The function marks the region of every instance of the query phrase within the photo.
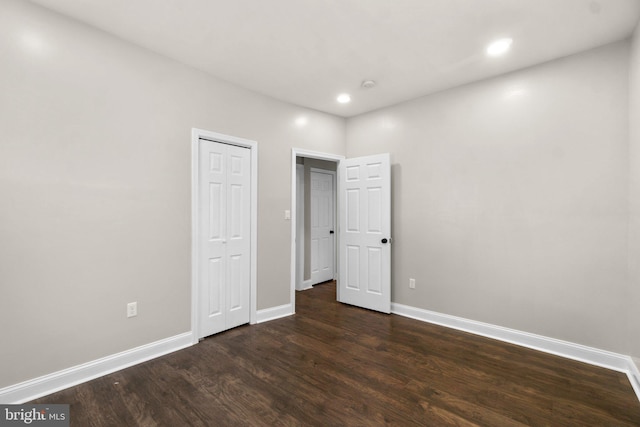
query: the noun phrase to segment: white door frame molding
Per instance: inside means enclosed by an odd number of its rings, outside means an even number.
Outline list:
[[[322,160],[333,161],[338,163],[345,158],[345,156],[308,150],[297,148],[292,148],[291,165],[291,246],[290,287],[291,314],[295,313],[296,272],[296,246],[297,222],[296,218],[297,194],[296,157],[302,157]]]
[[[200,139],[203,139],[248,148],[251,153],[251,200],[250,225],[251,229],[250,238],[251,247],[250,252],[250,324],[257,324],[257,228],[258,174],[258,146],[256,141],[241,138],[204,130],[193,128],[191,135],[192,160],[191,175],[192,203],[191,207],[192,217],[191,260],[192,267],[191,280],[191,291],[192,295],[191,302],[191,330],[194,344],[198,342],[198,333],[199,329],[198,320],[199,247],[197,238],[200,234],[199,225],[199,169]]]
[[[297,219],[296,226],[296,278],[296,290],[300,291],[311,288],[310,281],[304,281],[304,247],[305,243],[304,228],[304,219],[300,219],[305,217],[304,199],[304,165],[300,164],[296,164],[296,173],[297,177],[296,188],[296,206],[295,215]]]

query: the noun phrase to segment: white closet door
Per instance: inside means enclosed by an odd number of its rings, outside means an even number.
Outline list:
[[[207,336],[249,322],[250,308],[250,191],[251,180],[250,149],[200,139],[199,175],[200,201],[200,238],[199,305],[199,337]]]

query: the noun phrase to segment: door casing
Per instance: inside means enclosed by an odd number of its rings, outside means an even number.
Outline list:
[[[199,330],[199,306],[198,302],[199,270],[199,252],[198,237],[200,233],[199,225],[200,221],[199,214],[200,201],[199,196],[199,172],[200,139],[204,139],[225,144],[249,148],[251,153],[251,178],[250,247],[250,324],[255,324],[257,320],[257,210],[258,145],[256,141],[204,130],[193,128],[191,137],[192,159],[192,181],[191,185],[192,191],[192,234],[191,251],[192,271],[191,278],[192,296],[191,319],[192,340],[194,344],[198,342]]]
[[[344,156],[296,148],[292,148],[291,165],[291,228],[291,257],[290,288],[291,313],[295,313],[296,272],[296,259],[297,213],[296,214],[297,192],[296,157],[303,157],[338,162],[346,158]],[[334,263],[334,271],[336,266]]]

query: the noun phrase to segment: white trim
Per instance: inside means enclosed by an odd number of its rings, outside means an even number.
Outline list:
[[[634,390],[639,400],[640,400],[640,372],[638,368],[633,359],[629,357],[629,368],[627,374]]]
[[[290,304],[285,304],[283,305],[269,308],[258,311],[257,316],[257,323],[261,323],[289,316],[294,314],[293,310],[293,306]]]
[[[459,330],[529,348],[551,354],[624,373],[628,376],[630,382],[639,400],[640,400],[640,375],[631,357],[591,347],[503,327],[404,305],[391,302],[391,313],[442,326]]]
[[[197,238],[199,234],[199,190],[199,140],[202,139],[249,148],[251,152],[251,238],[250,295],[250,324],[257,324],[257,215],[258,193],[258,145],[255,141],[194,128],[193,127],[191,140],[192,150],[192,174],[191,178],[192,196],[192,231],[191,240],[192,245],[191,252],[192,263],[191,287],[192,291],[191,326],[193,333],[193,343],[197,343],[199,327],[198,312],[198,254],[199,250]]]
[[[296,288],[297,291],[301,291],[308,290],[313,288],[313,284],[312,286],[311,281],[310,279],[308,280],[304,280],[302,284]]]
[[[290,270],[290,294],[291,314],[295,313],[296,272],[296,236],[297,232],[296,225],[297,188],[296,183],[296,157],[302,157],[339,162],[345,159],[345,156],[307,150],[296,148],[292,148],[291,155],[291,213],[291,251],[290,255],[291,259]]]
[[[164,339],[69,368],[62,370],[20,383],[0,389],[0,404],[18,404],[27,402],[35,399],[94,379],[126,368],[191,346],[192,342],[192,332],[188,332]]]
[[[299,290],[304,287],[304,274],[305,254],[304,245],[305,247],[304,220],[297,221],[296,232],[296,290]],[[296,163],[296,190],[297,194],[296,205],[296,218],[304,218],[305,212],[304,200],[302,196],[304,193],[304,165]]]
[[[345,156],[328,153],[314,151],[296,148],[292,148],[292,152],[294,163],[295,161],[295,157],[300,157],[311,158],[321,160],[333,161],[338,162],[345,159]]]

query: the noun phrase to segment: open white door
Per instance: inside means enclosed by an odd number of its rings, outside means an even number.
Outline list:
[[[339,165],[338,190],[340,207],[339,232],[339,260],[338,301],[390,314],[391,217],[390,210],[391,203],[390,170],[390,154],[376,155],[342,160]]]

